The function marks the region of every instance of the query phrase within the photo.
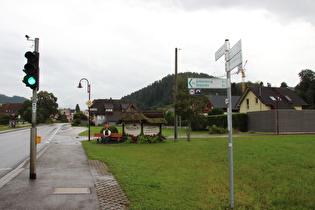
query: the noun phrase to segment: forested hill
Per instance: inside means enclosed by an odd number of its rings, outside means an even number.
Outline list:
[[[155,110],[158,108],[164,108],[167,106],[172,104],[173,97],[174,75],[173,73],[172,75],[168,75],[160,80],[159,80],[148,86],[130,94],[126,96],[122,97],[122,99],[128,99],[135,104],[142,110]],[[199,73],[186,72],[184,73],[178,73],[178,81],[183,80],[187,82],[187,78],[210,78],[209,74]]]
[[[23,97],[17,96],[9,97],[3,94],[0,94],[0,104],[9,103],[23,103],[25,100],[29,100]]]

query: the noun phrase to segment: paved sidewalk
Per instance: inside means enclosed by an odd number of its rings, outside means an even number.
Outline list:
[[[58,133],[51,142],[42,149],[37,156],[36,169],[37,180],[29,180],[29,165],[27,162],[21,165],[0,180],[0,209],[24,209],[28,210],[45,209],[86,209],[90,210],[99,209],[126,209],[129,202],[125,195],[112,175],[107,172],[107,168],[105,164],[95,160],[88,160],[87,156],[80,142],[80,137],[77,137],[72,129]]]

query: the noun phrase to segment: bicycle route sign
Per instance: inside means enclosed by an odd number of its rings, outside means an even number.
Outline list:
[[[191,89],[226,89],[227,87],[226,79],[212,78],[188,78],[188,88]]]

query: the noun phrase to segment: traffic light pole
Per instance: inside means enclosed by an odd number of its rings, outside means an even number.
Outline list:
[[[36,179],[36,139],[37,133],[36,122],[37,104],[37,89],[39,88],[35,88],[34,90],[33,88],[32,103],[32,125],[30,135],[30,174],[29,178],[32,179]],[[34,50],[35,52],[39,52],[39,38],[35,38],[34,43],[35,41]]]

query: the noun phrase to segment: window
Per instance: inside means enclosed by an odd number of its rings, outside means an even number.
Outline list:
[[[290,102],[292,102],[292,100],[289,96],[285,95],[285,98]]]
[[[246,108],[249,109],[249,99],[246,99]]]
[[[111,108],[106,108],[105,111],[108,112],[113,112],[113,109]]]
[[[269,96],[271,100],[276,101],[276,98],[273,96]]]
[[[258,104],[259,102],[258,98],[256,96],[255,98],[255,103]]]

